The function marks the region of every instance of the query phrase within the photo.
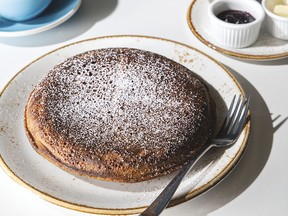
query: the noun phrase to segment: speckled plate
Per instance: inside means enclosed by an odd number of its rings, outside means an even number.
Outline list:
[[[190,28],[193,34],[202,42],[209,47],[221,53],[234,57],[240,58],[246,60],[271,60],[283,58],[288,57],[288,41],[282,40],[277,39],[273,37],[267,32],[265,27],[265,23],[263,23],[259,36],[257,40],[254,44],[247,48],[235,49],[224,48],[218,45],[216,41],[214,41],[213,37],[210,31],[210,22],[208,18],[208,5],[214,0],[194,0],[190,5],[187,14],[187,21]]]
[[[40,57],[21,70],[5,87],[0,96],[0,165],[14,180],[52,203],[75,210],[93,213],[113,215],[118,214],[135,214],[141,212],[160,192],[171,179],[175,173],[164,177],[134,184],[105,182],[73,175],[62,170],[41,157],[32,148],[25,134],[23,119],[23,114],[28,95],[41,78],[56,64],[73,55],[93,49],[112,47],[131,47],[151,51],[163,55],[180,63],[194,71],[211,84],[211,89],[215,97],[218,113],[225,113],[226,105],[230,103],[234,95],[243,95],[243,90],[235,78],[219,63],[205,54],[189,46],[174,41],[158,38],[139,36],[112,36],[91,39],[71,44],[55,50]],[[238,141],[228,149],[213,149],[204,156],[183,181],[179,189],[172,200],[171,205],[175,205],[190,199],[206,191],[226,176],[240,158],[244,151],[250,131],[250,124],[247,124]]]

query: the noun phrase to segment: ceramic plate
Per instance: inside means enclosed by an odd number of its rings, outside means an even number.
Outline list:
[[[69,19],[73,14],[77,11],[81,4],[81,0],[67,0],[63,1],[52,1],[51,5],[39,16],[31,20],[23,22],[15,22],[9,21],[0,17],[0,36],[9,37],[22,36],[29,35],[45,31],[57,26]]]
[[[191,47],[180,43],[164,39],[141,36],[112,36],[91,39],[67,45],[38,58],[23,69],[9,82],[2,92],[0,98],[0,163],[6,172],[15,180],[47,200],[58,205],[76,210],[93,213],[113,215],[114,214],[127,214],[138,213],[154,199],[171,179],[175,173],[160,178],[138,183],[115,183],[95,180],[70,174],[57,167],[41,157],[32,148],[25,134],[23,119],[23,113],[29,93],[45,74],[55,65],[61,62],[68,57],[93,49],[112,47],[125,47],[136,48],[151,51],[165,56],[187,67],[201,76],[209,83],[216,101],[218,113],[225,113],[226,105],[230,103],[234,95],[244,95],[243,91],[236,79],[219,63],[210,57]],[[213,149],[204,156],[183,181],[171,204],[175,205],[192,198],[209,189],[223,178],[235,165],[244,151],[251,126],[247,124],[237,143],[228,149]]]
[[[223,48],[223,47],[217,45],[217,42],[214,41],[210,31],[210,22],[208,18],[208,5],[214,0],[193,0],[188,10],[187,17],[188,24],[193,34],[202,42],[209,47],[221,53],[231,56],[248,60],[270,60],[283,58],[288,56],[288,41],[280,40],[273,37],[266,31],[265,27],[265,23],[263,23],[259,37],[255,43],[251,46],[246,48],[236,49]]]

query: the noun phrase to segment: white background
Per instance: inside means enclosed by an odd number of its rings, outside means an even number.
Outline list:
[[[0,90],[21,69],[36,58],[54,49],[69,43],[98,36],[131,34],[153,36],[171,39],[194,47],[208,54],[228,67],[242,85],[247,94],[252,96],[252,132],[248,147],[242,159],[230,175],[209,191],[194,199],[166,210],[163,215],[227,216],[251,216],[267,216],[274,215],[281,216],[288,215],[288,167],[288,138],[287,134],[288,128],[288,103],[287,99],[288,85],[288,58],[282,60],[257,62],[234,59],[223,55],[207,47],[196,39],[189,29],[186,19],[186,14],[191,0],[84,0],[79,10],[71,19],[57,27],[48,31],[30,36],[15,38],[8,38],[0,37]],[[0,216],[24,216],[28,215],[57,216],[75,215],[80,216],[87,214],[72,211],[50,204],[16,183],[0,168]]]

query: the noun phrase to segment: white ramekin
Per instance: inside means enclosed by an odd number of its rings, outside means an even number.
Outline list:
[[[215,0],[209,5],[208,12],[211,24],[210,27],[211,35],[215,41],[219,45],[223,47],[232,48],[241,48],[249,46],[253,44],[257,40],[259,33],[261,25],[265,17],[265,13],[260,3],[255,0]],[[217,18],[217,14],[226,10],[235,10],[244,11],[250,13],[255,19],[253,22],[244,24],[236,24],[228,23]]]
[[[268,31],[273,37],[284,40],[288,40],[288,17],[282,17],[273,13],[274,7],[276,4],[280,4],[284,1],[280,0],[262,0],[262,5],[265,11],[267,16],[265,21],[266,27]]]

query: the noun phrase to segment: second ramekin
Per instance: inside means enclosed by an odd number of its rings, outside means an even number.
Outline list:
[[[265,24],[268,31],[273,37],[284,40],[288,40],[288,17],[282,17],[273,13],[274,6],[277,4],[281,4],[283,2],[280,0],[262,0],[262,5],[267,15]]]

